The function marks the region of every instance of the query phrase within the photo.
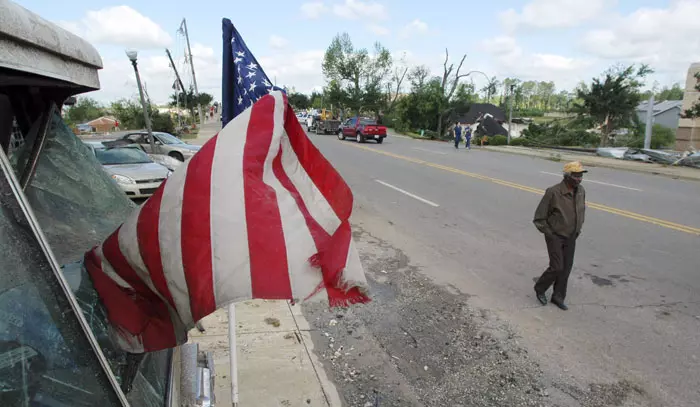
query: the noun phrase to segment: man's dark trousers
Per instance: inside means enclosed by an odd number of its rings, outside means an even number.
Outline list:
[[[572,269],[574,258],[576,238],[572,237],[567,238],[556,235],[546,235],[545,238],[550,261],[548,269],[544,272],[538,280],[535,286],[536,292],[544,294],[551,285],[554,284],[553,300],[563,302],[566,296],[568,279]]]

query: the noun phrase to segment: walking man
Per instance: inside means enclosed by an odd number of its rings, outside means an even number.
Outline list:
[[[466,147],[469,151],[471,147],[471,139],[472,135],[471,126],[469,125],[468,124],[465,130]]]
[[[549,258],[549,266],[536,283],[534,287],[537,298],[542,305],[547,305],[546,291],[554,284],[551,302],[563,310],[569,309],[565,302],[568,280],[573,264],[576,240],[580,234],[585,218],[585,190],[580,184],[583,178],[583,173],[587,172],[580,162],[569,162],[564,167],[564,177],[562,182],[547,189],[541,201],[536,210],[533,221],[538,230],[544,234]]]
[[[457,121],[456,123],[455,121],[454,134],[454,143],[455,149],[458,149],[458,146],[461,139],[461,125],[459,121]]]

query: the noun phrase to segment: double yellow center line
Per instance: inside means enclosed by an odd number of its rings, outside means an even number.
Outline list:
[[[478,179],[540,195],[544,195],[544,190],[531,187],[496,178],[474,173],[443,165],[419,159],[392,153],[357,144],[345,144],[353,147],[369,151],[375,153],[410,162],[458,174],[472,178]],[[700,228],[688,226],[636,213],[591,202],[587,202],[587,206],[590,208],[644,222],[685,233],[692,234],[700,236]]]

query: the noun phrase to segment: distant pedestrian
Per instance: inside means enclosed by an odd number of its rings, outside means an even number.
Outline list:
[[[564,311],[569,308],[565,303],[568,279],[573,265],[576,241],[580,234],[585,218],[585,190],[581,185],[583,174],[587,172],[579,162],[569,162],[564,167],[564,177],[562,182],[547,189],[541,201],[536,210],[533,221],[538,230],[544,234],[549,257],[549,266],[536,283],[534,287],[537,298],[542,305],[547,305],[546,291],[554,284],[554,290],[550,301]]]
[[[469,125],[467,125],[465,130],[466,148],[470,150],[472,133],[471,126]]]
[[[458,120],[455,124],[453,132],[454,132],[454,143],[455,149],[458,149],[458,146],[461,139],[461,131],[462,131],[460,122]]]

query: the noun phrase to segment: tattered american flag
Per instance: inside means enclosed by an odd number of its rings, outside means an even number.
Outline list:
[[[250,50],[249,50],[238,31],[228,19],[223,19],[224,33],[228,32],[230,36],[230,47],[225,51],[231,52],[233,69],[229,71],[233,73],[232,82],[232,90],[233,100],[231,101],[232,107],[232,117],[235,117],[249,107],[263,96],[275,90],[283,90],[274,85],[267,76]]]
[[[349,222],[353,201],[350,188],[306,136],[282,92],[272,91],[234,119],[178,170],[100,246],[86,253],[85,263],[122,347],[131,352],[154,351],[183,344],[195,322],[229,303],[254,298],[303,300],[311,297],[326,298],[334,306],[368,301],[365,276],[353,241]]]

